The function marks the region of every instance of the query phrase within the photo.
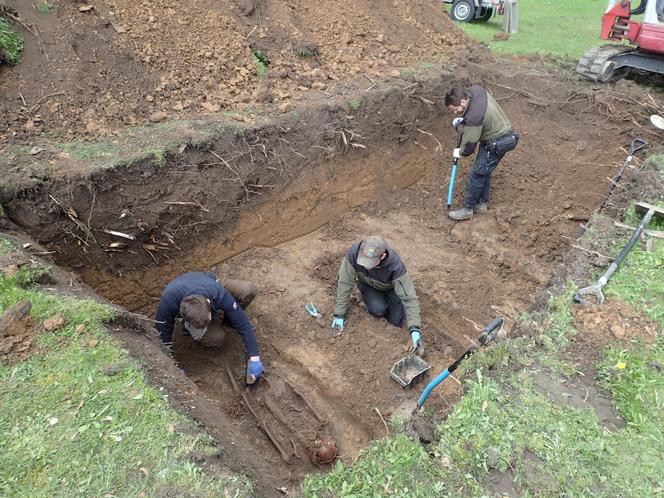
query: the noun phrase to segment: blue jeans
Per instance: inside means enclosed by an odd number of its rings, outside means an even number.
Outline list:
[[[489,201],[490,186],[492,173],[496,168],[504,155],[491,152],[484,143],[480,143],[478,152],[474,163],[468,174],[465,192],[464,205],[467,208],[472,209],[479,203],[485,203]]]
[[[377,317],[384,317],[393,325],[399,327],[403,324],[405,316],[405,310],[401,301],[393,289],[382,291],[376,289],[363,282],[359,281],[356,283],[361,292],[363,300],[370,314]]]

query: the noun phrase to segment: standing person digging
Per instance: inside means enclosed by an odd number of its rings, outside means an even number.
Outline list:
[[[379,237],[371,236],[350,247],[339,268],[337,294],[332,323],[332,328],[340,331],[344,330],[345,316],[353,287],[356,283],[361,292],[363,300],[369,313],[377,317],[384,317],[393,325],[400,328],[406,320],[411,339],[410,353],[425,354],[421,331],[420,304],[412,281],[403,262],[395,250]]]
[[[161,296],[156,315],[156,327],[165,346],[170,350],[172,346],[172,336],[175,319],[180,316],[183,321],[183,333],[190,335],[194,340],[207,347],[222,347],[226,334],[224,326],[228,325],[239,333],[248,356],[247,367],[247,383],[252,384],[263,374],[263,366],[260,359],[255,330],[243,310],[251,303],[257,292],[256,287],[251,282],[238,280],[227,280],[223,286],[214,273],[200,272],[190,272],[178,276],[166,286]]]
[[[478,86],[472,86],[467,90],[460,88],[452,88],[445,96],[445,105],[453,114],[461,116],[454,119],[452,124],[462,136],[459,147],[454,150],[454,158],[471,156],[479,141],[479,149],[474,163],[468,174],[464,199],[464,207],[448,213],[449,217],[456,221],[471,219],[474,212],[484,213],[488,210],[491,176],[505,154],[517,147],[519,134],[513,131],[509,120],[492,96],[484,89]]]

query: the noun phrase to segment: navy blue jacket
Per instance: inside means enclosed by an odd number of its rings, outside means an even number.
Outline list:
[[[209,300],[213,318],[218,311],[223,311],[224,318],[228,320],[231,326],[239,332],[247,353],[251,356],[255,356],[259,354],[254,328],[241,308],[230,293],[221,286],[213,273],[199,272],[191,272],[180,275],[170,282],[163,291],[158,307],[156,317],[156,327],[163,343],[171,342],[175,319],[179,316],[180,302],[186,297],[192,295],[201,295]]]

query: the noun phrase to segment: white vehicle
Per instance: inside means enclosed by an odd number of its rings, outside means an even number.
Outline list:
[[[500,16],[503,12],[504,0],[443,0],[446,3],[452,4],[450,15],[453,20],[463,22],[485,22],[489,20],[494,13]]]

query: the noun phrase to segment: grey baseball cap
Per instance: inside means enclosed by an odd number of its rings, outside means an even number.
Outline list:
[[[357,263],[367,269],[372,269],[379,265],[381,256],[385,253],[387,247],[386,243],[382,238],[375,236],[371,236],[366,238],[361,242],[357,259]]]

